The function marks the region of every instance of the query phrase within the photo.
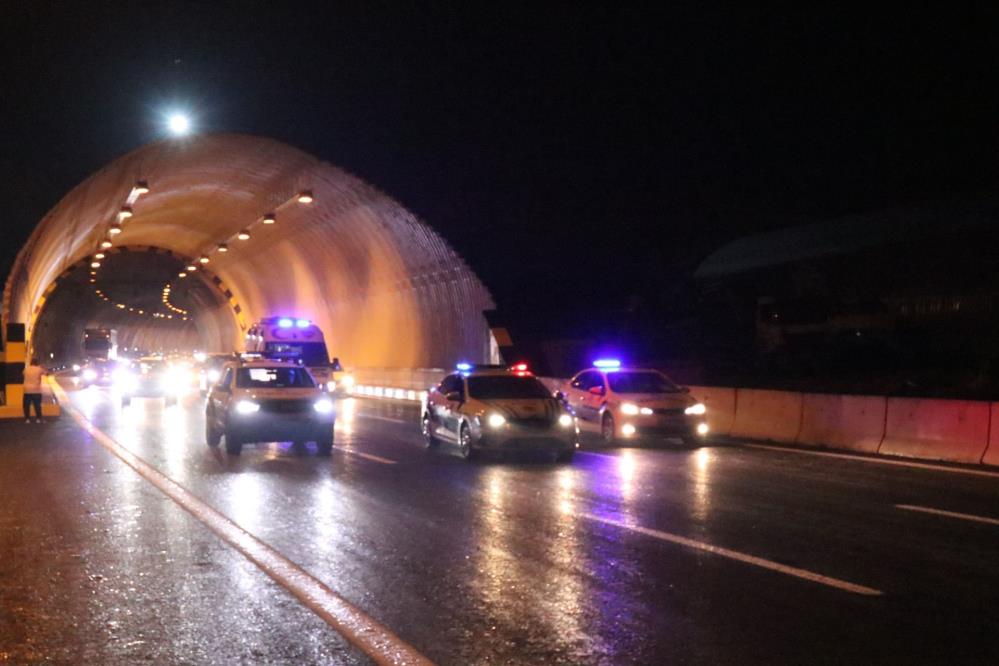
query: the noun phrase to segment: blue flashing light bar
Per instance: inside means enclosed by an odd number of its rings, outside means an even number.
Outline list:
[[[289,318],[280,318],[277,325],[281,328],[289,328],[293,326],[293,320]]]
[[[460,371],[465,372],[472,370],[473,366],[467,362],[460,362],[456,364],[456,369]]]
[[[311,325],[311,321],[306,319],[298,319],[295,323],[298,328],[306,328]]]
[[[593,362],[593,366],[598,368],[605,369],[618,369],[621,365],[621,361],[617,359],[598,359]]]

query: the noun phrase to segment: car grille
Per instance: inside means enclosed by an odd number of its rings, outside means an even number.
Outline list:
[[[305,399],[296,399],[294,400],[266,400],[260,401],[261,412],[286,414],[297,413],[303,413],[309,411],[312,406],[312,401]]]
[[[653,408],[653,413],[657,415],[674,416],[683,416],[686,408],[680,407],[678,408]]]
[[[543,416],[537,416],[539,417],[517,418],[507,420],[511,425],[522,428],[534,430],[543,430],[550,429],[554,423],[553,419]]]

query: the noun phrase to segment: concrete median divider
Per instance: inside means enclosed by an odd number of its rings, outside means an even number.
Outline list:
[[[981,463],[988,465],[999,466],[999,403],[994,402],[990,404],[990,429],[988,446],[984,454]]]
[[[887,404],[887,398],[880,396],[863,396],[820,394],[803,394],[801,426],[795,443],[805,446],[834,448],[867,453],[876,453],[884,438]]]
[[[690,386],[691,396],[705,405],[707,410],[706,415],[711,435],[727,436],[731,433],[735,418],[736,402],[736,388]]]
[[[989,443],[991,406],[988,402],[974,401],[901,398],[887,398],[886,433],[878,453],[887,455],[975,464],[981,463]]]
[[[782,391],[751,389],[737,389],[736,396],[735,417],[730,436],[789,443],[795,443],[800,429],[802,410],[802,394]]]

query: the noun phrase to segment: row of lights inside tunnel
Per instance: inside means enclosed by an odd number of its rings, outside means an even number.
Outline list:
[[[142,195],[149,193],[150,189],[147,180],[137,180],[125,201],[110,224],[98,250],[94,253],[90,266],[90,284],[94,285],[96,295],[103,300],[112,304],[118,309],[142,316],[150,316],[154,318],[174,319],[175,314],[183,321],[189,321],[188,312],[171,304],[169,298],[172,287],[169,281],[164,287],[162,295],[162,303],[171,313],[151,312],[113,300],[97,286],[98,272],[106,255],[105,251],[114,246],[113,238],[122,232],[122,227],[134,214],[133,206]],[[183,279],[198,269],[198,264],[204,265],[210,262],[210,256],[213,252],[226,253],[232,240],[246,241],[251,238],[250,229],[257,224],[274,225],[277,221],[276,212],[267,212],[253,223],[217,244],[213,249],[201,254],[197,261],[187,264],[184,270],[178,273],[178,278]],[[307,206],[315,201],[311,190],[302,190],[278,207],[293,201]]]

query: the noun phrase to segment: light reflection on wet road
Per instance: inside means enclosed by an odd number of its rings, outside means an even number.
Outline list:
[[[949,658],[990,661],[999,654],[996,610],[982,611],[985,590],[999,589],[997,532],[893,508],[901,502],[975,513],[999,505],[999,481],[776,452],[722,447],[582,451],[570,466],[526,459],[467,464],[449,453],[424,449],[411,405],[340,400],[334,455],[327,459],[286,442],[247,446],[236,459],[204,445],[203,403],[196,395],[169,409],[157,400],[137,400],[122,409],[107,390],[73,391],[72,402],[103,431],[376,618],[439,663],[697,663],[897,661]],[[316,619],[230,550],[117,461],[85,452],[113,473],[97,475],[87,487],[103,486],[107,542],[127,590],[146,599],[145,612],[182,608],[178,628],[150,626],[143,638],[164,661],[200,660],[194,648],[171,650],[173,641],[196,646],[204,625],[182,619],[204,605],[217,606],[236,632],[247,631],[261,660],[294,661],[360,659]],[[871,599],[623,530],[614,523],[641,525],[881,590],[885,596]],[[164,541],[188,551],[211,576],[178,575],[172,568],[150,569],[150,555],[164,551]],[[284,621],[309,627],[309,646],[286,654],[272,644],[288,640]],[[216,654],[243,660],[242,646],[221,640]],[[93,475],[92,466],[68,458],[65,474]],[[79,446],[60,434],[58,445]]]

